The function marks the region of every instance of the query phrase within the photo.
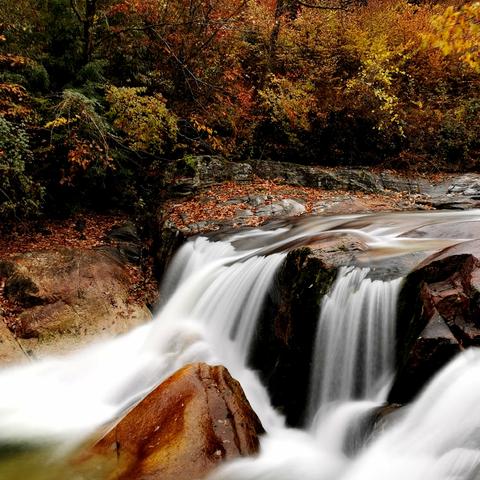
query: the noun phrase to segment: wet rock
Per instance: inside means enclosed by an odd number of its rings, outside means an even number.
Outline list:
[[[408,232],[402,236],[413,238],[446,238],[471,239],[480,238],[480,221],[459,221],[457,222],[439,224],[434,224],[423,226]]]
[[[0,316],[0,367],[12,364],[25,363],[28,359],[28,355],[23,350],[13,334],[8,328],[4,322],[1,313]]]
[[[343,451],[348,457],[353,458],[363,449],[364,449],[387,428],[391,426],[403,413],[401,405],[395,404],[386,404],[376,407],[370,408],[358,417],[348,427],[344,439]]]
[[[359,240],[347,235],[333,238],[327,234],[326,238],[318,238],[308,247],[292,248],[280,269],[268,296],[264,310],[258,322],[250,356],[250,362],[259,373],[270,394],[273,405],[285,414],[288,424],[292,426],[301,426],[304,420],[316,330],[322,301],[325,294],[329,292],[334,281],[339,267],[355,263],[357,255],[362,252],[364,246]]]
[[[183,368],[160,385],[138,405],[109,433],[94,447],[92,454],[103,456],[111,465],[111,478],[118,480],[136,480],[159,479],[163,480],[200,479],[221,462],[238,457],[257,453],[259,448],[258,434],[263,433],[262,425],[250,406],[239,383],[233,379],[225,368],[220,366],[212,367],[205,364],[193,364]]]
[[[165,219],[167,215],[162,211],[160,210],[157,215],[156,225],[154,226],[153,241],[153,248],[155,253],[154,260],[155,275],[159,279],[161,279],[168,265],[175,253],[186,240],[185,234],[173,223],[170,221]]]
[[[124,266],[111,250],[84,251],[69,249],[60,249],[56,251],[34,252],[19,255],[7,261],[3,261],[0,270],[4,283],[4,296],[22,306],[23,310],[16,318],[10,321],[8,326],[22,349],[35,357],[66,352],[92,341],[125,332],[152,317],[145,305],[132,304],[129,300],[129,278]]]
[[[289,253],[277,276],[275,284],[271,290],[263,313],[259,321],[250,357],[251,364],[260,374],[270,393],[273,405],[286,415],[288,423],[293,426],[300,426],[303,420],[309,380],[316,328],[323,296],[328,292],[336,276],[338,265],[344,263],[350,254],[340,249],[336,250],[331,246],[329,254],[328,249],[297,248]]]
[[[455,355],[461,351],[461,346],[442,319],[438,318],[431,321],[427,326],[420,334],[409,353],[407,360],[405,364],[396,377],[395,382],[389,395],[389,400],[404,404],[408,403],[416,396],[441,368],[449,362]]]
[[[476,208],[480,208],[480,200],[461,196],[454,196],[449,194],[436,197],[432,197],[427,203],[431,207],[438,210],[467,210]]]
[[[466,347],[480,345],[480,240],[472,240],[446,249],[425,259],[414,271],[409,274],[400,293],[397,335],[399,370],[389,396],[391,402],[404,403],[412,399],[432,376],[456,354]]]

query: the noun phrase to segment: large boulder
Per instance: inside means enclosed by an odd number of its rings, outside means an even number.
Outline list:
[[[448,248],[427,258],[407,277],[399,297],[399,308],[397,334],[397,346],[399,371],[390,394],[390,402],[405,403],[412,399],[432,376],[456,354],[466,347],[480,345],[480,240],[472,240]]]
[[[98,457],[110,464],[110,475],[105,478],[120,480],[163,480],[200,479],[221,462],[238,457],[257,453],[259,448],[259,434],[263,433],[262,425],[250,406],[239,383],[233,379],[224,367],[201,364],[191,364],[181,369],[165,381],[151,393],[93,448],[89,461],[98,465]]]
[[[249,361],[259,373],[270,393],[273,405],[284,413],[289,424],[293,426],[300,426],[304,419],[316,330],[323,297],[330,289],[336,277],[338,267],[351,263],[362,246],[358,240],[347,236],[339,238],[327,238],[308,247],[295,248],[289,253],[278,274],[267,300],[257,328]]]
[[[15,337],[16,342],[24,352],[33,357],[41,357],[46,355],[68,352],[92,341],[97,341],[102,338],[123,333],[151,318],[151,314],[146,306],[131,301],[129,292],[130,280],[125,266],[114,250],[91,250],[59,249],[54,251],[32,252],[18,255],[10,259],[0,262],[0,280],[4,284],[3,293],[4,297],[18,306],[19,314],[7,321],[8,329]]]

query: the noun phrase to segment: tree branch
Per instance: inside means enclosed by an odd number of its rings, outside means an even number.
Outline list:
[[[84,24],[85,20],[82,16],[78,8],[76,0],[70,0],[70,3],[71,7],[79,21]]]

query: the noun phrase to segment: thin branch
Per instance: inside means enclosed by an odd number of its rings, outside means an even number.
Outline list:
[[[78,8],[76,0],[70,0],[70,3],[71,7],[78,19],[81,23],[85,23],[86,20],[83,18]]]

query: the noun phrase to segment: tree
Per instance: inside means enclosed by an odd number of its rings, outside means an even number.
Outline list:
[[[480,74],[480,3],[464,4],[458,9],[451,6],[445,9],[443,13],[436,15],[432,18],[433,31],[425,36],[426,43],[430,46],[437,48],[446,56],[455,56],[474,71]]]
[[[70,0],[70,4],[79,21],[83,27],[83,61],[85,65],[91,61],[94,47],[94,29],[97,11],[97,0],[84,0],[82,9],[78,4],[76,0]]]

